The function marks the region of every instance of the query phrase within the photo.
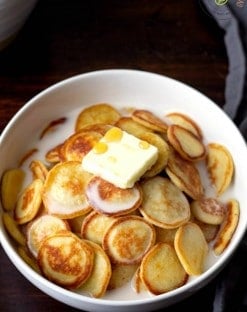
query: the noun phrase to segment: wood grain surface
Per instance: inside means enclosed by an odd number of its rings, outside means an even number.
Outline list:
[[[227,59],[223,38],[224,34],[217,26],[212,18],[207,14],[200,1],[148,0],[74,0],[70,1],[60,0],[40,0],[27,22],[12,44],[0,53],[0,127],[2,131],[14,114],[32,97],[49,86],[71,76],[95,70],[119,68],[145,70],[168,76],[181,81],[197,89],[209,97],[221,107],[224,103],[224,87],[228,66]],[[49,297],[36,288],[19,273],[0,246],[0,311],[36,312],[43,311],[77,311],[72,308]],[[195,295],[165,310],[171,312],[187,310],[211,311],[215,280]]]

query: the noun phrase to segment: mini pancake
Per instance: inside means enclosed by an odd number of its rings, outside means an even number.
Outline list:
[[[161,119],[156,116],[151,112],[147,110],[135,110],[132,114],[132,116],[133,120],[150,129],[155,131],[162,132],[166,132],[168,127],[166,123]]]
[[[104,250],[97,244],[90,241],[86,241],[87,244],[93,249],[94,253],[94,263],[92,271],[90,277],[79,287],[79,291],[82,291],[90,294],[93,298],[98,298],[102,297],[105,293],[107,289],[112,273],[111,264],[109,259]]]
[[[228,149],[224,146],[220,144],[216,143],[210,143],[207,147],[208,150],[206,160],[206,164],[210,179],[217,192],[217,196],[223,194],[230,184],[234,173],[234,165],[233,160],[231,154]]]
[[[38,251],[42,242],[45,238],[58,232],[63,231],[69,230],[69,227],[67,222],[66,221],[54,216],[50,215],[44,215],[37,218],[28,224],[27,233],[27,245],[30,251],[34,257],[37,257]]]
[[[1,182],[1,200],[4,210],[9,211],[13,211],[15,207],[17,200],[19,194],[22,188],[24,179],[25,177],[25,173],[23,170],[19,168],[14,168],[16,169],[10,169],[4,172]]]
[[[219,255],[223,253],[223,252],[229,244],[236,229],[239,221],[240,212],[239,203],[236,199],[232,199],[227,202],[227,206],[226,207],[227,213],[224,221],[219,231],[214,244],[213,249],[216,255]]]
[[[39,249],[37,260],[40,268],[45,277],[59,285],[70,289],[77,288],[89,278],[93,269],[94,261],[94,251],[86,242],[80,239],[70,232],[69,231],[65,233],[58,233],[47,237],[42,243]]]
[[[60,150],[60,158],[64,161],[81,161],[82,159],[93,147],[102,137],[102,135],[97,132],[93,131],[86,130],[82,130],[75,133],[68,138],[64,143],[61,149]]]
[[[75,126],[75,130],[76,132],[85,127],[89,125],[100,123],[114,125],[120,117],[120,116],[119,112],[112,106],[106,103],[102,103],[98,104],[92,105],[82,110],[78,116],[76,122]]]
[[[178,125],[190,131],[200,139],[202,140],[203,137],[202,132],[202,131],[196,122],[191,118],[189,116],[182,113],[177,112],[173,112],[168,114],[165,116],[172,124]]]
[[[155,231],[151,224],[150,224],[142,218],[137,216],[130,215],[126,216],[117,218],[115,222],[109,227],[104,236],[103,241],[103,248],[106,252],[110,258],[112,263],[125,264],[133,264],[140,263],[143,257],[153,245],[155,242]]]
[[[175,238],[174,244],[176,252],[186,272],[190,275],[199,275],[203,273],[205,261],[206,256],[208,252],[208,245],[202,231],[198,225],[194,223],[189,222],[179,227],[176,233]]]
[[[143,134],[149,132],[150,132],[154,131],[137,122],[132,119],[134,118],[128,117],[122,117],[116,122],[115,126],[118,127],[126,132],[135,136],[138,138]]]
[[[144,181],[141,185],[143,193],[143,200],[142,204],[139,209],[141,213],[147,221],[157,226],[168,229],[175,228],[183,224],[189,220],[190,216],[190,208],[189,203],[187,199],[180,189],[175,185],[168,179],[160,176],[157,176]]]
[[[174,184],[178,186],[178,188],[184,192],[188,195],[194,200],[199,199],[204,196],[204,191],[201,179],[199,172],[194,163],[184,159],[175,151],[171,147],[168,162],[165,170],[167,174]]]
[[[143,177],[145,178],[149,178],[154,176],[160,173],[166,166],[168,161],[170,150],[169,146],[163,138],[157,134],[151,132],[147,132],[140,135],[139,138],[140,139],[144,141],[146,141],[152,145],[157,147],[158,149],[158,158],[154,165],[147,171],[146,172]]]
[[[93,269],[94,261],[94,253],[92,248],[84,241],[79,238],[71,232],[67,231],[68,232],[58,233],[47,237],[42,243],[39,250],[37,260],[42,273],[46,278],[55,283],[66,288],[71,289],[77,288],[89,278]]]
[[[140,275],[141,279],[148,290],[153,294],[158,295],[172,290],[182,286],[187,282],[188,276],[186,272],[180,262],[176,253],[174,249],[171,245],[164,243],[157,243],[145,256],[142,261],[140,268]]]
[[[48,169],[46,167],[44,163],[39,160],[32,160],[29,166],[30,169],[32,173],[33,177],[33,179],[39,179],[43,181],[44,182],[48,173]]]
[[[146,291],[147,289],[140,276],[140,267],[139,267],[136,272],[134,276],[134,277],[132,285],[134,289],[137,292],[135,293],[139,293],[143,291]]]
[[[62,142],[61,144],[57,145],[46,152],[45,156],[45,160],[50,163],[52,164],[59,163],[61,161],[60,156],[60,149],[62,148],[63,144]]]
[[[225,207],[220,201],[215,198],[202,198],[200,199],[192,202],[191,205],[191,210],[194,216],[199,220],[205,223],[217,225],[222,223],[224,219],[226,211]]]
[[[91,211],[83,221],[82,223],[81,230],[81,234],[82,238],[86,239],[99,244],[100,245],[102,244],[103,238],[108,228],[115,220],[115,218],[108,216],[104,214],[101,214],[95,211]]]
[[[16,242],[22,246],[25,246],[26,242],[26,241],[25,237],[17,223],[15,221],[9,213],[5,212],[2,215],[3,223],[5,228],[9,234]]]
[[[170,125],[167,130],[167,137],[170,143],[173,147],[183,158],[188,160],[191,161],[197,161],[202,159],[205,158],[206,154],[206,150],[204,145],[200,139],[194,134],[190,131],[178,125]]]
[[[26,223],[30,221],[35,217],[39,210],[41,206],[42,202],[42,198],[43,186],[44,184],[42,180],[38,179],[34,179],[23,191],[18,199],[14,212],[14,218],[18,224],[22,224]]]
[[[130,265],[122,264],[113,264],[112,267],[112,274],[107,289],[110,290],[116,289],[121,287],[127,283],[131,281],[135,274],[139,266],[139,264],[128,264]]]
[[[83,170],[80,162],[73,161],[70,161],[57,164],[48,172],[47,178],[44,185],[43,200],[44,205],[48,213],[59,217],[65,219],[73,218],[77,216],[85,214],[91,210],[91,209],[86,198],[85,192],[86,186],[91,176],[90,174]]]
[[[136,183],[132,188],[124,189],[120,188],[105,180],[99,177],[95,176],[89,182],[86,188],[86,193],[87,199],[91,207],[97,211],[104,214],[116,216],[126,214],[138,208],[141,203],[142,199],[142,195],[140,187]]]

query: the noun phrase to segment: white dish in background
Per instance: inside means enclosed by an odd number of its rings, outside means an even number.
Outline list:
[[[35,6],[36,6],[37,0],[0,0],[0,50],[4,49],[16,36],[18,32],[19,32],[31,13]]]
[[[233,197],[240,201],[240,220],[236,231],[228,247],[220,257],[210,256],[208,262],[206,271],[201,275],[192,279],[185,285],[168,293],[157,296],[151,296],[147,294],[135,294],[128,285],[119,290],[112,291],[101,299],[90,298],[62,288],[52,283],[32,270],[19,256],[15,250],[14,245],[1,224],[0,231],[0,240],[3,248],[14,265],[28,280],[45,293],[62,302],[76,308],[91,311],[143,311],[149,311],[166,307],[187,297],[206,285],[211,279],[215,277],[226,264],[239,244],[245,232],[247,223],[247,214],[243,208],[247,206],[247,199],[245,195],[247,187],[246,173],[247,169],[247,150],[245,142],[237,128],[222,110],[208,98],[192,88],[182,83],[160,75],[134,70],[103,70],[76,76],[61,82],[45,90],[32,99],[14,116],[1,135],[0,144],[0,175],[8,168],[16,167],[20,158],[31,148],[39,146],[40,150],[44,148],[44,144],[49,147],[58,144],[61,140],[72,132],[76,114],[86,106],[102,102],[107,102],[119,109],[130,107],[149,109],[160,117],[171,111],[179,111],[187,114],[199,124],[203,131],[206,142],[216,142],[226,145],[232,154],[235,165],[235,174],[233,183],[222,198],[227,199]],[[61,117],[68,117],[71,122],[66,131],[58,134],[50,141],[38,143],[41,131],[52,121]]]

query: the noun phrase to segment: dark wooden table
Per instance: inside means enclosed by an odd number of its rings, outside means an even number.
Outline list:
[[[199,1],[149,0],[83,0],[43,0],[40,1],[22,30],[12,45],[0,53],[0,126],[1,132],[10,119],[29,99],[48,86],[61,80],[77,74],[101,69],[124,68],[145,70],[165,75],[182,81],[201,91],[220,106],[224,105],[224,87],[228,64],[223,38],[223,32],[219,30],[213,19],[207,14]],[[18,272],[0,247],[0,310],[5,312],[10,311],[47,311],[77,311],[50,298],[37,289]],[[195,295],[166,310],[171,312],[180,311],[184,309],[190,310],[211,311],[215,280]]]

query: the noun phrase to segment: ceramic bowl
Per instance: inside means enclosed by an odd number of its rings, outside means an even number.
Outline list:
[[[16,167],[21,157],[29,150],[35,147],[41,150],[56,143],[60,143],[63,137],[73,131],[73,124],[76,114],[85,107],[96,103],[105,102],[112,104],[115,108],[133,107],[147,109],[162,117],[166,112],[177,111],[187,114],[197,122],[203,131],[206,142],[218,142],[226,145],[232,154],[235,166],[235,173],[233,182],[222,198],[225,199],[233,197],[239,201],[241,210],[239,223],[230,244],[221,256],[209,256],[204,273],[190,280],[183,286],[167,293],[156,296],[152,296],[147,293],[136,294],[131,288],[129,284],[120,289],[107,293],[103,298],[95,299],[57,286],[31,269],[20,257],[16,251],[15,245],[6,232],[1,222],[0,227],[0,238],[2,246],[10,260],[21,273],[33,284],[45,293],[63,303],[79,309],[91,311],[149,311],[163,308],[173,304],[191,295],[203,287],[219,273],[230,259],[242,239],[246,229],[247,221],[247,214],[244,209],[247,205],[247,198],[246,194],[247,184],[246,174],[247,170],[247,150],[245,142],[236,126],[220,108],[208,98],[199,92],[185,84],[157,74],[132,70],[104,70],[79,75],[60,82],[48,88],[30,100],[12,119],[2,133],[0,141],[0,176],[7,169]],[[66,116],[71,122],[64,133],[57,131],[51,143],[40,142],[39,137],[40,133],[51,121]]]

